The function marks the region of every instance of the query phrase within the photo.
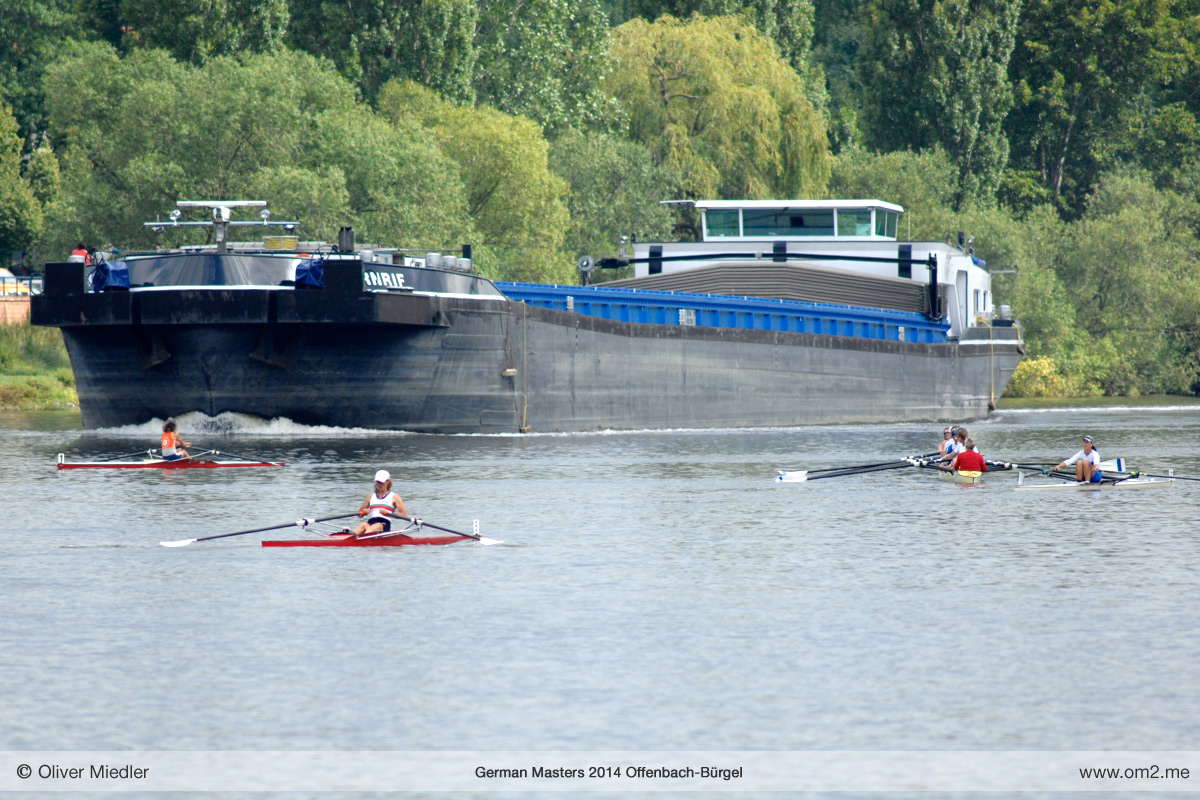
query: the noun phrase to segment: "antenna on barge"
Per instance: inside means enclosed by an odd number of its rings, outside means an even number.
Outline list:
[[[274,225],[281,226],[290,234],[300,223],[296,221],[270,222],[270,212],[265,201],[177,201],[178,208],[171,211],[169,222],[157,221],[144,223],[144,227],[150,227],[160,234],[167,227],[213,227],[218,254],[227,253],[226,232],[228,226],[259,226]],[[198,208],[212,208],[212,221],[179,221],[181,214],[180,208]],[[261,221],[243,220],[232,220],[232,209],[238,207],[261,207]]]

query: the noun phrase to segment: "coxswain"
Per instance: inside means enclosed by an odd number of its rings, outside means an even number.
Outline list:
[[[957,452],[952,459],[950,466],[952,470],[986,472],[988,468],[985,460],[981,454],[975,450],[975,441],[968,436],[963,443],[963,449]]]
[[[375,474],[373,491],[364,501],[358,512],[359,517],[366,517],[366,520],[358,525],[354,532],[356,536],[370,535],[391,531],[390,516],[409,516],[403,501],[399,495],[392,491],[392,482],[390,474],[387,470],[380,469]]]
[[[1102,479],[1102,473],[1100,465],[1100,458],[1098,450],[1094,448],[1093,438],[1089,435],[1084,435],[1082,449],[1074,455],[1055,466],[1052,471],[1060,471],[1074,464],[1077,482],[1101,483]],[[1043,470],[1045,474],[1051,470]]]
[[[182,447],[191,446],[191,443],[183,441],[176,432],[176,423],[173,418],[169,418],[163,423],[161,442],[161,449],[164,460],[175,460],[183,458],[190,458],[189,453]]]

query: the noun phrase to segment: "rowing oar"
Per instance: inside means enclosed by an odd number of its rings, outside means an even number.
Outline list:
[[[503,543],[502,541],[476,535],[461,532],[430,523],[424,521],[418,518],[407,517],[399,514],[394,514],[393,516],[411,523],[417,525],[418,529],[423,526],[432,528],[455,535],[477,540],[484,546]]]
[[[102,459],[96,459],[96,463],[102,463],[119,460],[131,457],[131,456],[148,454],[153,457],[154,449],[150,449],[148,450],[140,450],[125,454]]]
[[[1161,475],[1145,473],[1137,471],[1134,471],[1130,474],[1134,477],[1145,477],[1162,478],[1178,480],[1193,481],[1200,481],[1200,478],[1194,477],[1188,477],[1173,475]]]
[[[872,464],[816,469],[804,471],[809,475],[816,475],[833,473],[852,472],[862,470],[868,470],[880,467],[895,465],[899,461],[894,459],[889,461]]]
[[[192,543],[255,533],[277,530],[294,526],[301,527],[314,523],[353,517],[357,516],[357,512],[353,513],[314,519],[303,519],[293,522],[254,529],[218,535],[159,543],[165,547],[183,547]]]
[[[285,466],[284,462],[271,462],[265,459],[237,454],[226,451],[212,450],[206,450],[201,454],[210,454],[214,456],[220,455],[242,460],[247,461],[265,464],[276,464],[280,466]]]
[[[995,461],[988,460],[984,462],[992,467],[1009,470],[1018,469],[1024,469],[1034,471],[1039,471],[1049,466],[1052,466],[1051,462],[1047,462],[1035,464]]]
[[[856,467],[849,467],[838,469],[823,470],[820,474],[812,474],[808,471],[781,471],[776,480],[780,482],[805,482],[815,480],[876,472],[912,466],[909,460],[902,460],[871,465],[864,465]]]

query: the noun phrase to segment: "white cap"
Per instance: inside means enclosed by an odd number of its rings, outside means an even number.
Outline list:
[[[386,483],[391,477],[388,471],[380,469],[382,470],[377,471],[374,479],[376,483]]]

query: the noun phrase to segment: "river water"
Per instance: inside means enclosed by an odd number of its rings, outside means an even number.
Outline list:
[[[1013,472],[991,473],[983,486],[958,486],[911,469],[795,484],[775,483],[776,469],[871,463],[935,450],[942,426],[898,425],[520,436],[439,436],[315,428],[229,416],[180,418],[183,438],[219,450],[287,461],[286,469],[156,471],[55,469],[55,453],[87,459],[156,445],[159,424],[85,433],[74,413],[0,415],[0,491],[5,499],[0,628],[0,750],[830,750],[1196,750],[1200,735],[1200,482],[1177,481],[1168,491],[1016,492]],[[1200,405],[1006,410],[970,427],[986,458],[1054,462],[1074,453],[1084,432],[1093,435],[1104,458],[1119,456],[1144,472],[1200,477]],[[263,550],[261,539],[301,536],[295,529],[164,548],[157,544],[357,510],[378,468],[388,468],[411,512],[429,521],[503,540],[498,546]]]

